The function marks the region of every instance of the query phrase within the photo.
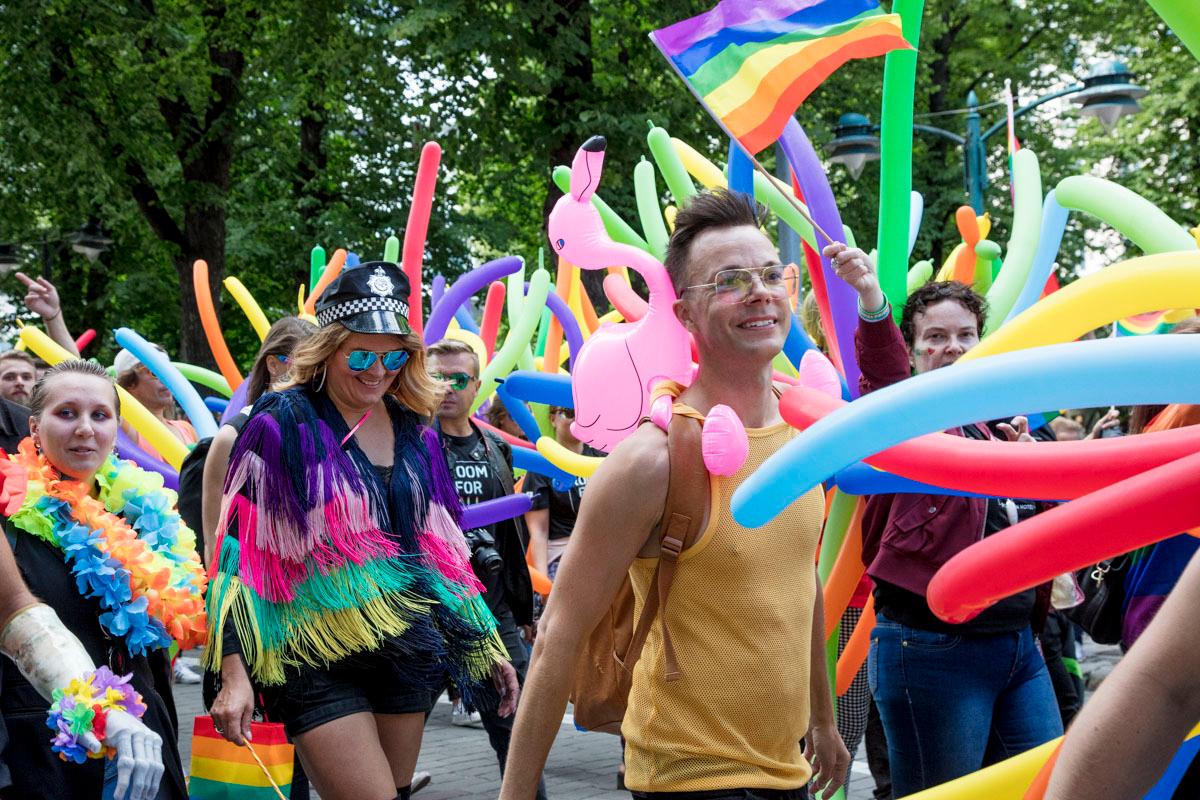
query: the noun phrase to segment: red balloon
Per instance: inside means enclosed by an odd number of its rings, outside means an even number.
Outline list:
[[[1061,442],[1018,442],[974,440],[945,433],[933,433],[912,439],[864,459],[870,465],[908,478],[948,489],[1005,497],[1073,499],[1200,450],[1200,425],[1123,437]],[[847,403],[800,385],[786,392],[781,401],[781,414],[792,426],[803,429]]]
[[[1200,524],[1200,453],[1194,453],[1109,486],[1001,531],[963,550],[941,567],[927,587],[927,601],[936,616],[950,623],[963,623],[999,600],[1048,581],[1057,576],[1176,535]]]

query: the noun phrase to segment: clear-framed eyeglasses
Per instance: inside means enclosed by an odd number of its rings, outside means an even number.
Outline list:
[[[798,275],[797,270],[787,265],[778,264],[751,268],[727,268],[716,273],[713,282],[688,286],[683,290],[710,289],[721,302],[734,303],[743,301],[751,292],[756,278],[769,292],[786,296],[793,291]]]

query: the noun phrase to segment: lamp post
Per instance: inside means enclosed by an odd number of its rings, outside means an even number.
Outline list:
[[[69,244],[71,250],[82,255],[92,264],[113,245],[113,240],[105,234],[98,220],[91,216],[80,228],[68,234],[56,237],[44,233],[36,242],[23,243],[17,242],[0,242],[0,276],[5,275],[21,267],[25,261],[21,252],[21,247],[37,245],[39,251],[43,277],[51,278],[54,255]]]
[[[1073,94],[1072,102],[1080,105],[1080,114],[1096,117],[1106,129],[1110,131],[1120,117],[1140,111],[1138,100],[1147,94],[1147,90],[1132,83],[1133,76],[1125,65],[1116,61],[1105,61],[1096,65],[1082,82],[1042,96],[1012,112],[1014,120],[1053,100]],[[979,102],[975,92],[971,90],[966,98],[966,136],[938,127],[920,124],[913,125],[915,131],[947,140],[963,148],[965,189],[971,206],[977,214],[982,214],[987,180],[985,143],[993,136],[1007,127],[1007,117],[982,130]],[[873,135],[880,127],[872,124],[862,114],[843,114],[835,131],[835,138],[827,147],[832,162],[845,164],[853,179],[857,179],[866,163],[880,158],[879,140]]]

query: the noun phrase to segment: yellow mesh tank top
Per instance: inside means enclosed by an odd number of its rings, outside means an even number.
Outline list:
[[[675,792],[743,788],[795,789],[808,782],[812,772],[798,745],[809,724],[809,668],[815,583],[814,567],[824,505],[818,488],[810,491],[762,529],[745,529],[733,520],[729,503],[732,493],[761,463],[798,433],[782,422],[768,428],[748,429],[750,455],[734,477],[712,477],[710,519],[698,542],[680,556],[666,615],[683,678],[669,683],[664,680],[661,627],[655,622],[635,671],[622,733],[626,739],[626,784],[631,790]],[[636,559],[630,570],[638,614],[643,606],[658,558]]]

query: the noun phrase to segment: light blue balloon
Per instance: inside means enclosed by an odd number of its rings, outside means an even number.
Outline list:
[[[1011,320],[1038,301],[1053,269],[1053,265],[1060,248],[1068,217],[1069,212],[1057,202],[1055,190],[1052,189],[1044,198],[1041,227],[1041,236],[1026,283],[1005,321]]]
[[[1069,408],[1195,402],[1200,391],[1200,336],[1163,336],[1082,341],[1010,352],[927,372],[864,396],[819,420],[767,460],[734,494],[730,507],[737,522],[749,528],[764,525],[812,487],[855,462],[917,436],[983,420],[996,419],[1031,408]]]
[[[196,390],[171,363],[166,355],[150,344],[137,333],[127,328],[117,328],[114,333],[117,343],[132,353],[141,363],[145,365],[172,394],[190,421],[200,439],[212,437],[217,433],[217,426],[212,414],[208,409]]]

